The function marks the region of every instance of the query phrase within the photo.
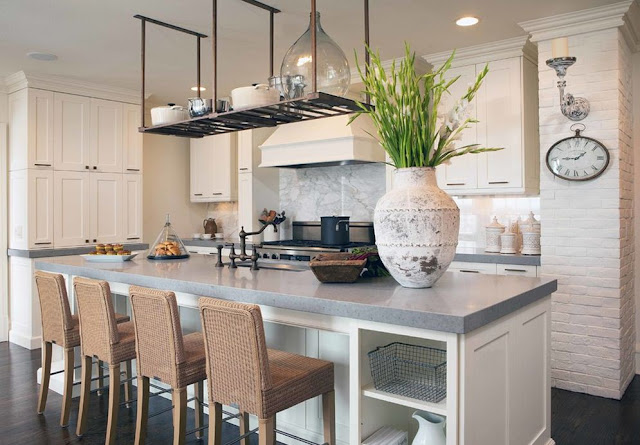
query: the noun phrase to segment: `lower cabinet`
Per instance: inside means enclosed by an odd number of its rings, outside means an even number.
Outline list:
[[[453,261],[448,270],[454,272],[487,274],[496,275],[516,275],[530,277],[534,277],[538,276],[538,267],[534,265],[499,264],[493,263],[465,262],[459,261]]]

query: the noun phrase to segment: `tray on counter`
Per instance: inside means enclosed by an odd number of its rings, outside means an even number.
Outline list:
[[[84,254],[80,256],[86,260],[86,261],[100,263],[118,263],[128,261],[132,259],[137,256],[137,253],[133,253],[129,255],[94,255]]]
[[[319,281],[325,283],[353,283],[358,279],[367,263],[367,259],[359,259],[353,260],[348,258],[354,257],[352,253],[331,253],[327,254],[319,254],[310,261],[309,265],[314,274]]]

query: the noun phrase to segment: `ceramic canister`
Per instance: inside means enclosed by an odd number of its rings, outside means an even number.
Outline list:
[[[540,235],[541,235],[540,231],[532,230],[527,231],[523,232],[523,244],[521,253],[524,255],[541,255]]]
[[[500,236],[505,230],[505,226],[499,223],[496,216],[494,217],[492,223],[485,227],[486,231],[486,247],[484,251],[494,253],[499,253],[501,250],[501,243]]]
[[[517,253],[517,235],[511,231],[507,231],[500,236],[501,242],[501,247],[500,254],[513,254]]]

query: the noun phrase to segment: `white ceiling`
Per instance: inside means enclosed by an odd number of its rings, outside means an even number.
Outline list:
[[[0,0],[0,78],[20,70],[66,76],[138,90],[140,83],[140,22],[131,16],[141,14],[210,35],[211,0]],[[615,3],[619,0],[371,0],[371,44],[379,49],[384,60],[397,57],[403,53],[403,42],[408,41],[419,55],[525,35],[518,22]],[[219,0],[219,82],[221,95],[235,87],[263,81],[268,77],[268,13],[236,0]],[[148,90],[157,100],[183,103],[193,94],[189,88],[195,84],[195,38],[151,25],[147,26],[147,68]],[[362,54],[363,30],[362,0],[318,0],[324,28],[353,60],[354,48]],[[263,0],[283,11],[275,19],[276,72],[286,50],[307,27],[310,2],[301,0]],[[210,39],[203,40],[203,85],[208,86],[211,70]],[[60,58],[54,62],[38,62],[25,57],[28,51],[51,52]],[[458,28],[453,22],[462,15],[474,15],[480,18],[479,26]]]

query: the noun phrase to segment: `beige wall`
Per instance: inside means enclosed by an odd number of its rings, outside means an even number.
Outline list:
[[[633,121],[634,161],[634,185],[635,191],[634,214],[635,252],[637,259],[640,254],[640,52],[636,52],[633,56]],[[635,278],[636,306],[636,373],[640,374],[640,273],[636,273]],[[636,259],[636,265],[640,264]]]
[[[202,223],[207,211],[206,205],[191,203],[189,197],[189,139],[176,137],[144,134],[144,179],[143,190],[144,212],[144,222],[143,229],[145,242],[153,243],[164,223],[166,213],[170,214],[173,227],[181,237],[186,237],[195,232],[201,232]]]

